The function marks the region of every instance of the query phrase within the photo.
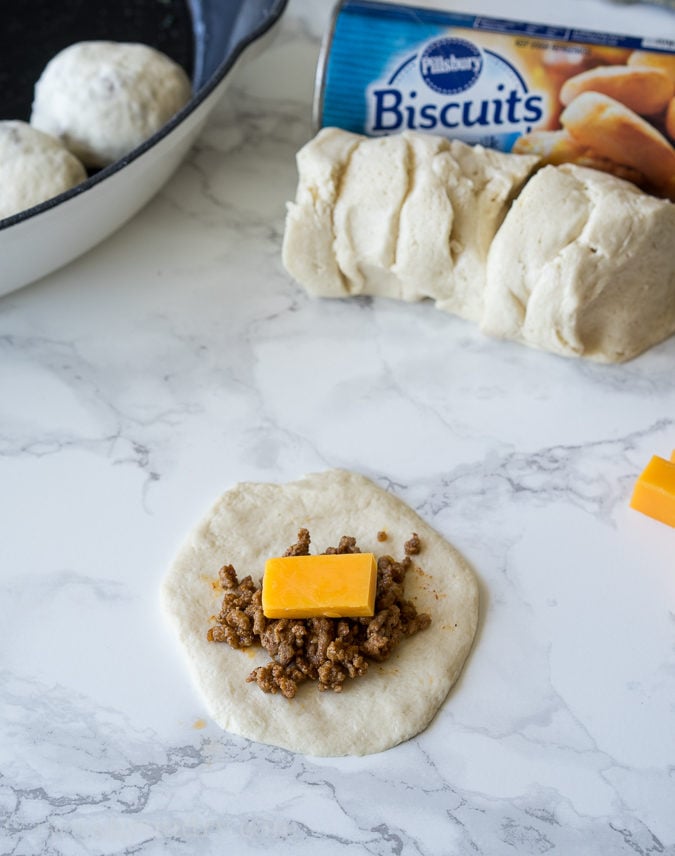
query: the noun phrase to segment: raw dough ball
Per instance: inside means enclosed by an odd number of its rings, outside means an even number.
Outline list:
[[[618,362],[627,360],[675,333],[675,204],[641,192],[632,184],[596,170],[569,164],[545,167],[532,178],[513,205],[492,244],[488,258],[485,308],[481,324],[484,332],[563,355],[588,357],[600,362]]]
[[[48,63],[36,85],[31,120],[33,126],[62,139],[67,148],[79,157],[86,166],[101,167],[120,159],[162,127],[191,97],[191,84],[183,69],[162,53],[146,45],[98,41],[75,43],[59,53]]]
[[[59,141],[21,121],[0,121],[0,218],[6,218],[43,202],[77,185],[87,177],[85,169],[76,157],[66,150]]]

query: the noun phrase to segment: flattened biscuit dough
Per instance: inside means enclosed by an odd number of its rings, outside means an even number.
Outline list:
[[[332,469],[288,484],[241,483],[223,495],[187,540],[172,565],[162,587],[162,604],[187,654],[189,667],[212,717],[223,729],[248,738],[314,756],[361,755],[385,750],[421,732],[432,719],[460,673],[475,634],[478,614],[478,591],[475,577],[459,554],[406,504],[361,475]],[[293,700],[264,693],[245,678],[255,666],[268,662],[268,654],[260,648],[236,650],[223,643],[207,642],[208,618],[219,610],[223,595],[209,584],[224,563],[232,563],[241,578],[249,573],[259,581],[267,558],[281,554],[295,539],[300,526],[309,528],[314,553],[336,543],[343,534],[353,535],[363,551],[404,556],[403,543],[416,531],[424,547],[406,576],[406,597],[433,617],[430,627],[403,641],[385,663],[372,663],[366,676],[349,681],[342,693],[319,692],[312,683],[303,684]],[[385,528],[390,538],[383,544],[377,541],[377,533]]]
[[[598,171],[568,164],[557,167],[547,166],[531,179],[513,206],[493,242],[488,259],[488,281],[482,327],[485,332],[567,356],[585,356],[600,362],[617,362],[630,359],[675,332],[675,205],[640,192],[634,185]]]

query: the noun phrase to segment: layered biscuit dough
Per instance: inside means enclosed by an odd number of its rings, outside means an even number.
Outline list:
[[[675,332],[675,204],[652,196],[616,176],[572,164],[545,167],[531,177],[539,162],[535,156],[506,154],[414,132],[372,139],[327,127],[298,154],[299,180],[296,202],[289,204],[282,257],[287,270],[313,295],[331,297],[367,294],[408,300],[433,299],[437,307],[478,323],[484,332],[568,356],[581,356],[605,363],[628,360]]]
[[[354,295],[388,296],[410,301],[431,297],[440,307],[476,321],[479,317],[487,251],[513,197],[538,163],[537,157],[507,155],[439,137],[410,132],[382,138],[369,139],[333,128],[324,129],[298,153],[299,184],[295,202],[289,205],[283,248],[283,262],[290,273],[314,295],[331,297]]]

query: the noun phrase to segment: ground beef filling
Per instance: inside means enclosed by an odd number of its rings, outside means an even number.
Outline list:
[[[250,575],[239,581],[233,565],[227,565],[219,570],[220,583],[225,592],[221,610],[206,636],[210,641],[227,643],[235,649],[260,644],[272,658],[268,664],[255,668],[246,679],[267,693],[280,693],[289,699],[295,696],[299,684],[308,680],[317,682],[319,690],[342,691],[345,680],[365,675],[370,661],[385,661],[400,641],[429,626],[431,619],[428,614],[418,614],[415,605],[404,597],[404,578],[412,564],[410,553],[419,553],[421,547],[418,535],[413,535],[414,547],[411,551],[406,542],[406,557],[399,563],[390,556],[382,556],[378,560],[375,612],[372,617],[344,618],[267,619],[262,611],[262,587],[255,585]],[[286,549],[285,556],[309,555],[310,537],[308,530],[300,529],[297,543]],[[337,547],[327,547],[324,554],[359,553],[354,537],[342,536]]]

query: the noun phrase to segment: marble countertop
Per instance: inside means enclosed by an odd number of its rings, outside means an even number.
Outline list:
[[[474,326],[424,305],[406,305],[384,300],[320,301],[309,298],[281,269],[280,250],[285,204],[295,190],[294,152],[309,138],[313,72],[329,5],[291,1],[274,44],[240,71],[188,158],[162,192],[125,228],[65,269],[0,300],[0,714],[0,853],[17,854],[282,854],[675,854],[675,531],[628,508],[632,484],[653,453],[668,457],[675,446],[675,337],[622,367],[568,360],[483,337]],[[479,634],[463,675],[430,727],[417,738],[381,754],[358,758],[312,759],[229,735],[210,722],[159,606],[159,583],[184,536],[221,492],[240,480],[281,481],[334,466],[361,471],[405,500],[459,549],[477,572],[482,598]]]

